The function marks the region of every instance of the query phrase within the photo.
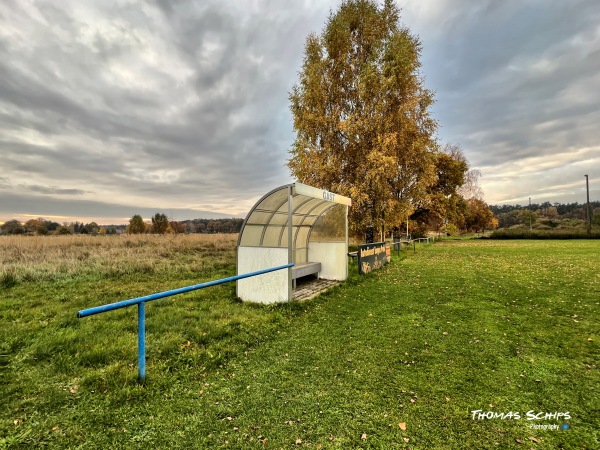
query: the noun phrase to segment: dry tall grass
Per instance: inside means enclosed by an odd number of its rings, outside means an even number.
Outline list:
[[[193,234],[189,235],[133,235],[111,236],[0,236],[0,286],[8,287],[15,283],[31,281],[49,281],[68,278],[92,276],[116,276],[140,273],[149,273],[181,269],[189,271],[195,267],[227,265],[232,264],[235,259],[235,246],[237,235],[231,234]]]

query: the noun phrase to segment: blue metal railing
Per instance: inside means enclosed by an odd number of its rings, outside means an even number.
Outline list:
[[[113,303],[81,310],[77,312],[77,317],[81,318],[114,310],[134,305],[138,305],[138,377],[140,381],[144,381],[146,376],[145,357],[145,302],[159,299],[230,282],[288,268],[293,267],[293,262],[285,265],[244,274],[211,281],[181,288],[166,291]]]

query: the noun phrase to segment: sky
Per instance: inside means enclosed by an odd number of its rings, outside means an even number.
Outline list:
[[[336,11],[340,1],[210,0],[118,0],[107,2],[72,0],[53,1],[11,0],[0,2],[0,221],[41,217],[63,223],[79,220],[109,224],[126,223],[135,213],[147,218],[160,211],[175,219],[242,217],[261,196],[273,188],[293,181],[285,164],[294,138],[288,95],[300,72],[307,35],[321,32],[331,11]],[[439,121],[438,141],[460,145],[472,167],[482,172],[480,183],[488,204],[560,202],[585,202],[585,174],[589,174],[590,200],[600,200],[600,3],[596,0],[400,0],[401,20],[422,42],[421,71],[427,88],[435,92],[434,118]]]

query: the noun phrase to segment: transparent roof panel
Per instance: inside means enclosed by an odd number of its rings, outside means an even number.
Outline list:
[[[316,220],[317,220],[318,216],[302,216],[302,221],[300,224],[304,226],[312,226]]]
[[[298,214],[315,214],[313,211],[318,205],[323,203],[325,204],[329,203],[322,200],[314,199],[312,199],[307,202],[303,203],[302,205],[297,208],[295,212]]]
[[[288,220],[288,216],[287,211],[285,214],[277,212],[278,213],[271,213],[271,218],[269,223],[273,225],[273,224],[278,225],[283,225],[287,226]]]
[[[335,206],[335,204],[324,202],[323,202],[317,206],[311,213],[311,214],[315,215],[320,216],[327,210]]]
[[[255,211],[251,213],[247,221],[247,224],[256,224],[263,225],[269,222],[272,215],[272,213],[268,212],[256,211],[255,209]],[[286,220],[287,222],[287,218],[286,216]]]
[[[314,224],[310,238],[311,241],[326,242],[344,242],[346,238],[346,230],[345,207],[344,205],[335,205],[324,212]]]
[[[246,224],[243,230],[240,241],[240,246],[260,246],[261,244],[260,240],[264,228],[261,224],[260,226]]]
[[[293,215],[292,220],[292,224],[295,226],[299,226],[306,225],[314,223],[314,218],[312,222],[306,222],[307,216],[297,215]]]
[[[238,245],[243,246],[288,247],[288,209],[289,189],[292,185],[292,218],[294,246],[298,250],[308,247],[308,240],[335,241],[345,241],[345,225],[346,205],[350,205],[350,200],[344,197],[329,193],[325,191],[298,183],[282,186],[270,192],[260,199],[247,216],[238,239]]]
[[[296,237],[296,247],[308,247],[308,237],[310,233],[310,228],[308,227],[300,227],[298,231],[298,233]]]
[[[301,196],[297,196],[293,198],[293,204],[292,202],[294,214],[295,213],[303,213],[300,209],[302,206],[309,202],[313,200],[312,198],[308,197]]]
[[[255,209],[267,211],[274,211],[278,209],[285,203],[287,203],[288,193],[287,188],[273,192],[265,198],[257,205]],[[287,210],[287,206],[285,209]]]
[[[269,247],[282,247],[285,246],[281,244],[280,241],[281,232],[287,228],[286,226],[274,226],[272,225],[267,227],[263,239],[262,246]]]
[[[281,245],[284,247],[288,247],[288,234],[287,227],[286,227],[281,237]],[[298,231],[298,227],[292,227],[292,238],[294,239]]]

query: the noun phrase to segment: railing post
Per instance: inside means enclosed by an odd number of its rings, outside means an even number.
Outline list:
[[[145,353],[145,302],[139,302],[138,305],[138,378],[140,382],[144,382],[146,376]]]

